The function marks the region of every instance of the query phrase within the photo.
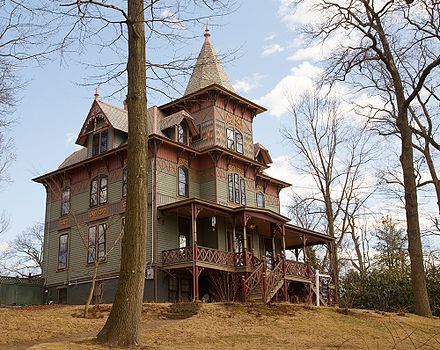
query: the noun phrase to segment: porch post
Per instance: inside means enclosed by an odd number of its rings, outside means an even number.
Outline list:
[[[283,258],[282,256],[283,261],[283,265],[284,283],[284,292],[285,302],[288,302],[289,300],[288,289],[288,283],[286,278],[287,270],[286,252],[285,235],[285,226],[283,223],[282,228],[282,234],[283,254]]]
[[[194,203],[192,203],[191,208],[191,222],[192,230],[193,252],[193,294],[194,296],[193,301],[198,301],[199,299],[198,277],[199,277],[197,262],[198,253],[197,242],[197,216]]]
[[[273,230],[271,234],[272,238],[272,270],[275,266],[276,262],[275,257],[276,253],[275,246],[275,230],[273,227]]]
[[[244,211],[243,213],[243,246],[244,244],[243,251],[243,260],[244,266],[247,270],[248,265],[248,261],[247,238],[246,225],[247,227],[246,215]]]

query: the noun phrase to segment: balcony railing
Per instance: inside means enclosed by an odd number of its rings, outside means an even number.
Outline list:
[[[195,260],[197,261],[230,268],[244,267],[244,253],[235,253],[223,251],[201,246],[197,246],[195,253],[193,246],[183,248],[168,250],[162,252],[162,263],[164,266],[169,265],[176,265],[190,263]],[[313,277],[311,270],[306,263],[289,260],[285,259],[285,274],[288,276],[300,277],[305,279],[309,279]],[[255,256],[254,252],[247,252],[247,265],[253,269],[257,269],[263,262]],[[278,256],[274,262],[276,264],[283,258]],[[265,266],[269,270],[270,266]]]
[[[208,263],[216,265],[221,265],[231,267],[235,267],[236,257],[234,253],[219,250],[206,247],[198,246],[197,247],[195,254],[192,246],[183,248],[168,250],[162,252],[162,265],[170,265],[181,264],[196,261]]]

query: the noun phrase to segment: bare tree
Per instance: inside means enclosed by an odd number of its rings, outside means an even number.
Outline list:
[[[98,334],[98,342],[124,347],[138,345],[146,263],[147,202],[148,150],[147,113],[147,79],[146,70],[150,70],[150,77],[153,81],[172,82],[184,71],[186,61],[174,58],[165,63],[155,63],[146,60],[146,43],[152,53],[152,43],[160,37],[165,38],[168,43],[181,42],[185,37],[179,33],[189,24],[198,22],[207,15],[193,15],[205,7],[212,14],[223,11],[227,2],[212,0],[158,1],[128,0],[127,4],[117,1],[78,0],[70,2],[64,1],[54,2],[61,5],[58,9],[51,6],[49,12],[58,16],[60,28],[67,28],[67,33],[63,34],[61,45],[63,52],[74,42],[78,43],[80,50],[84,50],[92,40],[102,51],[108,49],[116,53],[117,61],[104,64],[99,62],[95,67],[103,69],[104,73],[97,76],[102,83],[119,82],[121,91],[128,86],[128,128],[129,134],[127,168],[128,172],[128,192],[126,204],[126,223],[124,237],[122,241],[121,263],[117,291],[111,312],[104,327]],[[167,85],[156,91],[166,91]],[[155,88],[148,84],[150,91]],[[164,72],[161,76],[158,71]]]
[[[354,220],[370,194],[364,190],[364,166],[370,161],[372,156],[371,151],[368,147],[368,139],[362,126],[358,129],[348,127],[340,108],[339,104],[336,100],[322,96],[318,89],[300,96],[299,102],[291,104],[292,126],[282,130],[282,134],[298,156],[293,166],[303,174],[312,177],[316,185],[317,191],[309,191],[310,195],[302,200],[315,203],[316,209],[313,214],[323,215],[326,221],[326,230],[331,237],[336,238],[337,249],[332,256],[335,275],[339,277],[339,268],[338,253],[347,234],[351,234],[356,254],[361,252],[360,243],[355,230]],[[358,256],[359,268],[364,270],[363,256]]]
[[[440,40],[439,30],[440,4],[431,0],[407,1],[396,0],[382,1],[365,0],[345,1],[319,0],[315,9],[323,14],[316,24],[306,30],[310,37],[324,42],[338,35],[344,36],[345,40],[337,40],[337,46],[326,59],[326,71],[325,78],[332,83],[336,81],[344,81],[350,83],[352,88],[366,91],[375,96],[381,96],[384,102],[384,107],[376,110],[375,115],[388,114],[395,128],[399,133],[401,150],[400,161],[404,186],[405,205],[409,251],[411,262],[411,277],[416,313],[425,316],[432,315],[427,294],[420,229],[416,181],[414,165],[413,142],[414,133],[410,126],[409,107],[421,91],[429,76],[433,76],[440,64],[439,48]],[[306,3],[302,0],[296,3]]]
[[[30,274],[40,274],[43,268],[43,252],[44,230],[44,223],[36,222],[14,238],[10,244],[9,257],[11,261],[10,267],[11,271],[22,276],[26,276]]]

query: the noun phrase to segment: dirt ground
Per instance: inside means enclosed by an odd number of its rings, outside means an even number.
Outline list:
[[[345,310],[333,308],[317,308],[304,305],[280,304],[267,305],[255,304],[185,304],[144,304],[141,338],[141,349],[378,349],[440,349],[440,318],[429,319],[407,314],[384,313],[364,310]],[[106,349],[92,340],[104,323],[110,309],[108,305],[93,310],[90,319],[81,318],[82,307],[76,306],[51,306],[0,308],[0,349]]]

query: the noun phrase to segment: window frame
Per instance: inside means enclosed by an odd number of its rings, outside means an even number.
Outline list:
[[[58,256],[57,263],[57,271],[60,271],[67,270],[68,266],[69,248],[69,233],[67,232],[62,232],[58,237],[58,253],[57,258]],[[62,251],[65,255],[65,265],[60,267],[61,240],[62,236],[66,238],[66,242],[62,244],[65,246],[65,250]]]
[[[94,156],[107,152],[109,149],[109,130],[110,129],[106,128],[104,129],[93,133],[92,138],[92,156]],[[102,142],[105,140],[105,143]]]
[[[90,180],[90,184],[89,201],[89,205],[90,207],[94,207],[108,203],[108,176],[106,175],[99,175]],[[96,187],[94,187],[93,183],[96,183]],[[92,200],[95,196],[96,200]],[[105,184],[103,184],[103,183],[105,179]]]
[[[244,151],[243,146],[243,135],[240,131],[236,130],[235,131],[235,149],[237,153],[243,154]],[[240,151],[239,149],[240,146]]]
[[[226,130],[226,145],[227,149],[234,150],[235,152],[235,131],[233,127],[227,127]]]
[[[188,168],[182,165],[178,167],[177,176],[177,190],[178,196],[183,197],[189,197],[189,172]],[[182,171],[184,176],[185,182],[181,182],[181,171]],[[181,193],[181,184],[185,185],[184,186],[184,193]]]
[[[228,174],[228,201],[230,202],[234,202],[234,177],[233,173],[229,173],[231,174]]]
[[[71,209],[71,189],[68,185],[67,187],[63,188],[61,196],[61,216],[64,216],[69,214]],[[65,199],[65,192],[68,191],[68,199]],[[67,212],[65,208],[65,207],[67,204]]]
[[[257,208],[265,208],[265,196],[263,192],[260,191],[256,193],[256,202]],[[259,197],[261,200],[261,206],[260,204]]]
[[[87,253],[86,257],[87,265],[95,264],[96,262],[101,263],[106,261],[107,247],[107,222],[102,222],[94,225],[89,226],[87,236]],[[103,234],[100,233],[101,228],[103,228]],[[102,251],[104,256],[100,256]],[[104,239],[101,242],[101,237]]]
[[[240,177],[240,193],[241,205],[246,206],[246,182],[244,178],[242,177]]]
[[[183,120],[181,123],[177,125],[177,140],[179,143],[187,145],[188,143],[188,129],[186,124],[185,124]]]

